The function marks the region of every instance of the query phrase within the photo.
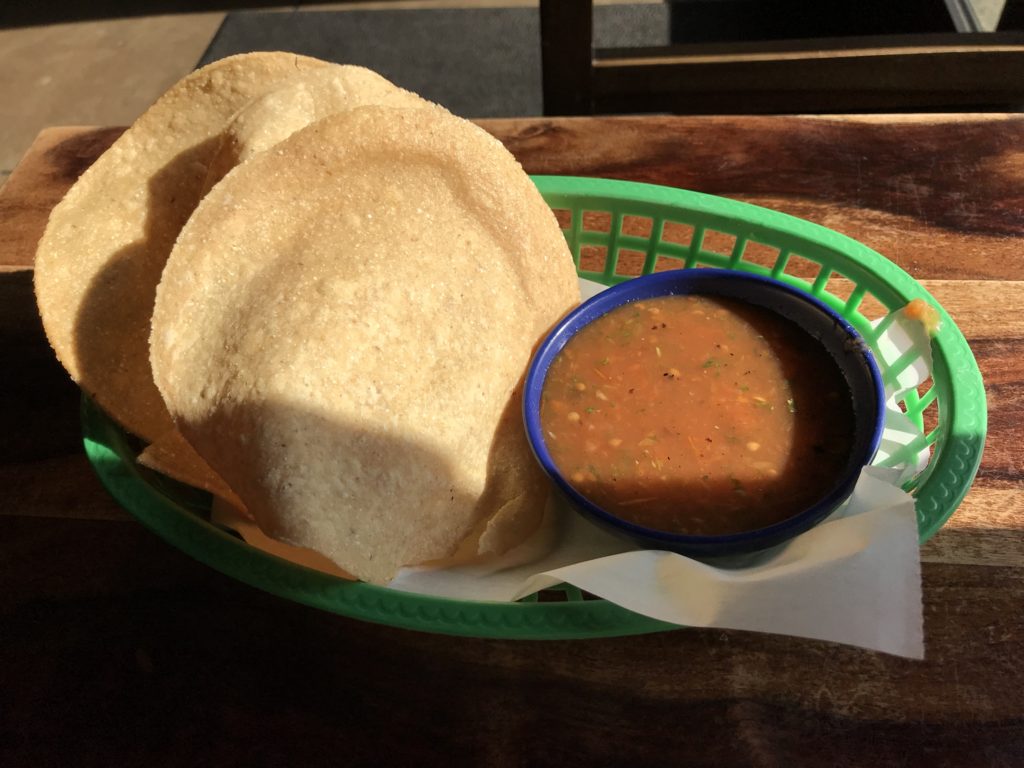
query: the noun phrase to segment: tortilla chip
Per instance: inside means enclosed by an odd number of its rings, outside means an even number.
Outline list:
[[[151,443],[174,427],[152,381],[148,347],[149,327],[156,287],[174,240],[200,198],[207,169],[227,120],[252,98],[299,72],[327,65],[324,61],[283,53],[253,53],[220,60],[187,76],[164,94],[82,176],[53,211],[36,253],[35,290],[45,330],[57,356],[74,380],[126,429]]]
[[[364,107],[324,118],[237,167],[209,192],[181,232],[158,289],[152,323],[151,358],[155,381],[184,436],[239,496],[267,534],[318,551],[360,579],[385,584],[402,565],[449,557],[469,533],[500,511],[510,519],[541,519],[548,486],[528,449],[519,417],[519,384],[536,342],[579,297],[575,269],[558,224],[535,187],[503,145],[480,129],[437,108],[407,109]],[[531,525],[513,525],[521,538]]]

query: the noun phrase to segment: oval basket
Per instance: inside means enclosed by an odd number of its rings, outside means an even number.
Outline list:
[[[533,179],[559,220],[581,276],[609,285],[643,274],[668,268],[712,266],[769,275],[815,295],[845,316],[871,344],[879,331],[871,322],[919,297],[938,308],[943,322],[933,341],[932,379],[899,404],[924,432],[920,442],[907,447],[908,452],[930,445],[932,455],[927,468],[906,487],[915,497],[920,537],[923,542],[942,526],[966,495],[980,462],[986,428],[986,405],[981,376],[965,338],[936,300],[904,271],[864,245],[824,227],[760,207],[694,192],[631,182],[569,177],[539,176]],[[528,639],[606,637],[650,632],[674,628],[565,586],[516,603],[460,601],[413,594],[341,579],[262,552],[209,522],[210,496],[143,468],[134,461],[140,446],[86,397],[81,412],[86,455],[108,491],[135,517],[169,543],[223,573],[281,597],[354,618],[422,631],[469,636]],[[884,376],[894,375],[910,361],[898,360],[883,368]]]

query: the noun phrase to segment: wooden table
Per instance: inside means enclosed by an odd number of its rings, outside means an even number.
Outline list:
[[[119,133],[118,129],[54,129],[43,132],[0,194],[0,523],[0,765],[413,765],[643,765],[1024,766],[1024,355],[1024,116],[943,117],[522,119],[484,122],[534,172],[605,176],[674,185],[743,199],[810,219],[862,240],[918,277],[951,313],[975,351],[988,388],[991,430],[978,481],[956,515],[922,550],[927,660],[915,662],[819,642],[730,631],[685,629],[639,637],[588,641],[520,642],[441,637],[366,624],[285,602],[224,577],[164,544],[117,507],[96,481],[80,449],[77,390],[51,355],[35,311],[30,274],[34,247],[49,210],[75,178]]]

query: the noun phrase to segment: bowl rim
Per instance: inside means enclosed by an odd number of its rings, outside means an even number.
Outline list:
[[[864,467],[870,465],[877,451],[883,433],[887,400],[882,374],[870,347],[849,321],[815,296],[772,277],[720,268],[691,268],[669,270],[635,277],[605,289],[580,304],[562,318],[547,334],[538,346],[529,364],[524,384],[522,406],[524,425],[531,450],[546,475],[569,500],[574,509],[630,536],[699,550],[755,543],[761,540],[784,541],[818,523],[839,506],[852,492]],[[856,343],[856,350],[864,360],[874,388],[876,402],[871,437],[857,471],[844,475],[826,496],[814,504],[772,525],[729,534],[703,535],[677,533],[646,527],[612,514],[576,490],[566,479],[551,458],[540,423],[540,400],[548,370],[560,351],[580,330],[608,312],[632,301],[674,294],[672,286],[690,286],[715,279],[749,283],[762,290],[786,293],[811,306],[827,316]],[[686,294],[701,294],[696,290],[686,290]]]

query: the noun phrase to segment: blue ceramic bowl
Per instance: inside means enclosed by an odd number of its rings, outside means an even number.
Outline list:
[[[556,326],[538,348],[528,370],[523,401],[524,417],[528,439],[538,462],[573,508],[599,525],[646,548],[672,551],[694,557],[709,558],[752,552],[777,545],[805,531],[824,519],[850,496],[862,468],[873,460],[882,434],[886,401],[881,373],[869,349],[852,326],[824,303],[796,288],[769,278],[729,270],[699,269],[672,270],[636,278],[606,290],[580,305]],[[541,395],[548,369],[565,344],[582,328],[613,309],[626,303],[660,296],[694,294],[727,298],[762,307],[789,319],[818,340],[838,364],[852,394],[856,423],[853,445],[843,474],[823,500],[780,522],[764,528],[725,535],[690,535],[661,531],[632,523],[609,513],[577,491],[554,464],[546,443],[540,420]]]

